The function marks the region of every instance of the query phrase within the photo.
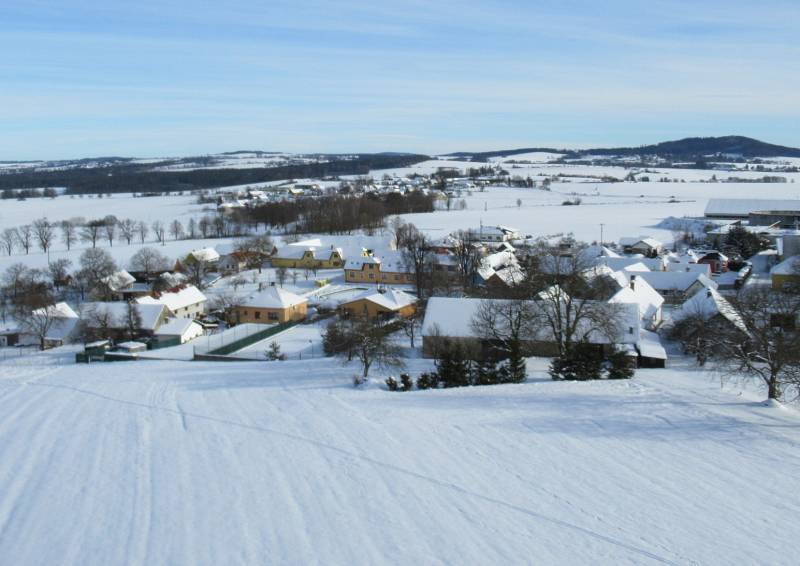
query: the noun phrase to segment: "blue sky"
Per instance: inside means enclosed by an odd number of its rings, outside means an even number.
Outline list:
[[[0,4],[0,159],[68,158],[105,155],[148,156],[200,154],[245,149],[305,152],[407,151],[430,153],[536,146],[576,147],[642,144],[695,135],[740,134],[800,147],[800,1],[684,0],[514,0],[228,1],[3,0]]]

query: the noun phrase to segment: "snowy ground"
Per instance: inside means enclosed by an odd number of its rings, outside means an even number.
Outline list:
[[[289,360],[307,359],[311,357],[324,357],[322,345],[322,331],[327,322],[323,322],[319,324],[302,324],[294,327],[265,339],[232,354],[233,357],[251,359],[264,360],[268,349],[271,343],[276,341],[279,345],[281,353]]]
[[[347,377],[355,371],[329,359],[272,363],[143,362],[79,365],[52,353],[0,362],[0,563],[19,565],[323,563],[327,564],[430,563],[469,564],[795,564],[800,544],[800,499],[796,484],[800,463],[800,420],[794,410],[762,407],[751,394],[725,389],[704,374],[686,369],[640,371],[632,382],[552,383],[535,370],[528,384],[393,394],[378,387],[354,390]],[[429,362],[413,359],[416,372]]]

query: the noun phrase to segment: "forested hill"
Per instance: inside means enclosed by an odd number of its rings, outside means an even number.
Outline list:
[[[638,147],[596,149],[573,152],[582,155],[614,155],[621,156],[644,155],[653,155],[669,159],[682,158],[692,159],[704,156],[721,154],[741,156],[746,158],[765,157],[800,157],[800,149],[767,143],[751,138],[740,136],[725,136],[723,137],[695,137]]]
[[[742,136],[726,136],[722,137],[694,137],[636,147],[601,148],[574,150],[547,148],[526,148],[480,152],[457,152],[448,154],[449,157],[470,159],[474,161],[483,161],[495,157],[506,157],[535,152],[560,153],[567,159],[581,158],[592,155],[597,156],[655,156],[670,160],[688,160],[695,161],[711,155],[725,155],[740,156],[744,158],[800,157],[800,149],[772,144]]]
[[[152,166],[139,163],[116,163],[106,167],[74,168],[41,171],[33,169],[0,175],[0,190],[51,187],[65,187],[69,194],[187,191],[288,179],[319,178],[338,175],[367,175],[369,170],[406,167],[430,158],[424,155],[402,154],[363,154],[341,159],[331,156],[331,161],[255,168],[199,169],[180,171],[153,171]]]

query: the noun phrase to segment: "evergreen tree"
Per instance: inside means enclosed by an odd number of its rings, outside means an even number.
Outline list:
[[[438,380],[447,388],[467,386],[471,384],[470,375],[470,362],[466,358],[463,346],[457,342],[448,342],[444,346],[436,363]]]
[[[490,358],[485,357],[474,364],[472,382],[476,385],[491,385],[501,383],[500,379],[499,370],[496,361]]]
[[[631,379],[635,373],[635,368],[634,361],[622,351],[616,351],[608,357],[607,375],[608,379]]]

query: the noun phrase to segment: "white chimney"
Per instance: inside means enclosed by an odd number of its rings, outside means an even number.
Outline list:
[[[630,278],[630,288],[631,290],[635,290],[635,287],[636,275],[631,275]]]

